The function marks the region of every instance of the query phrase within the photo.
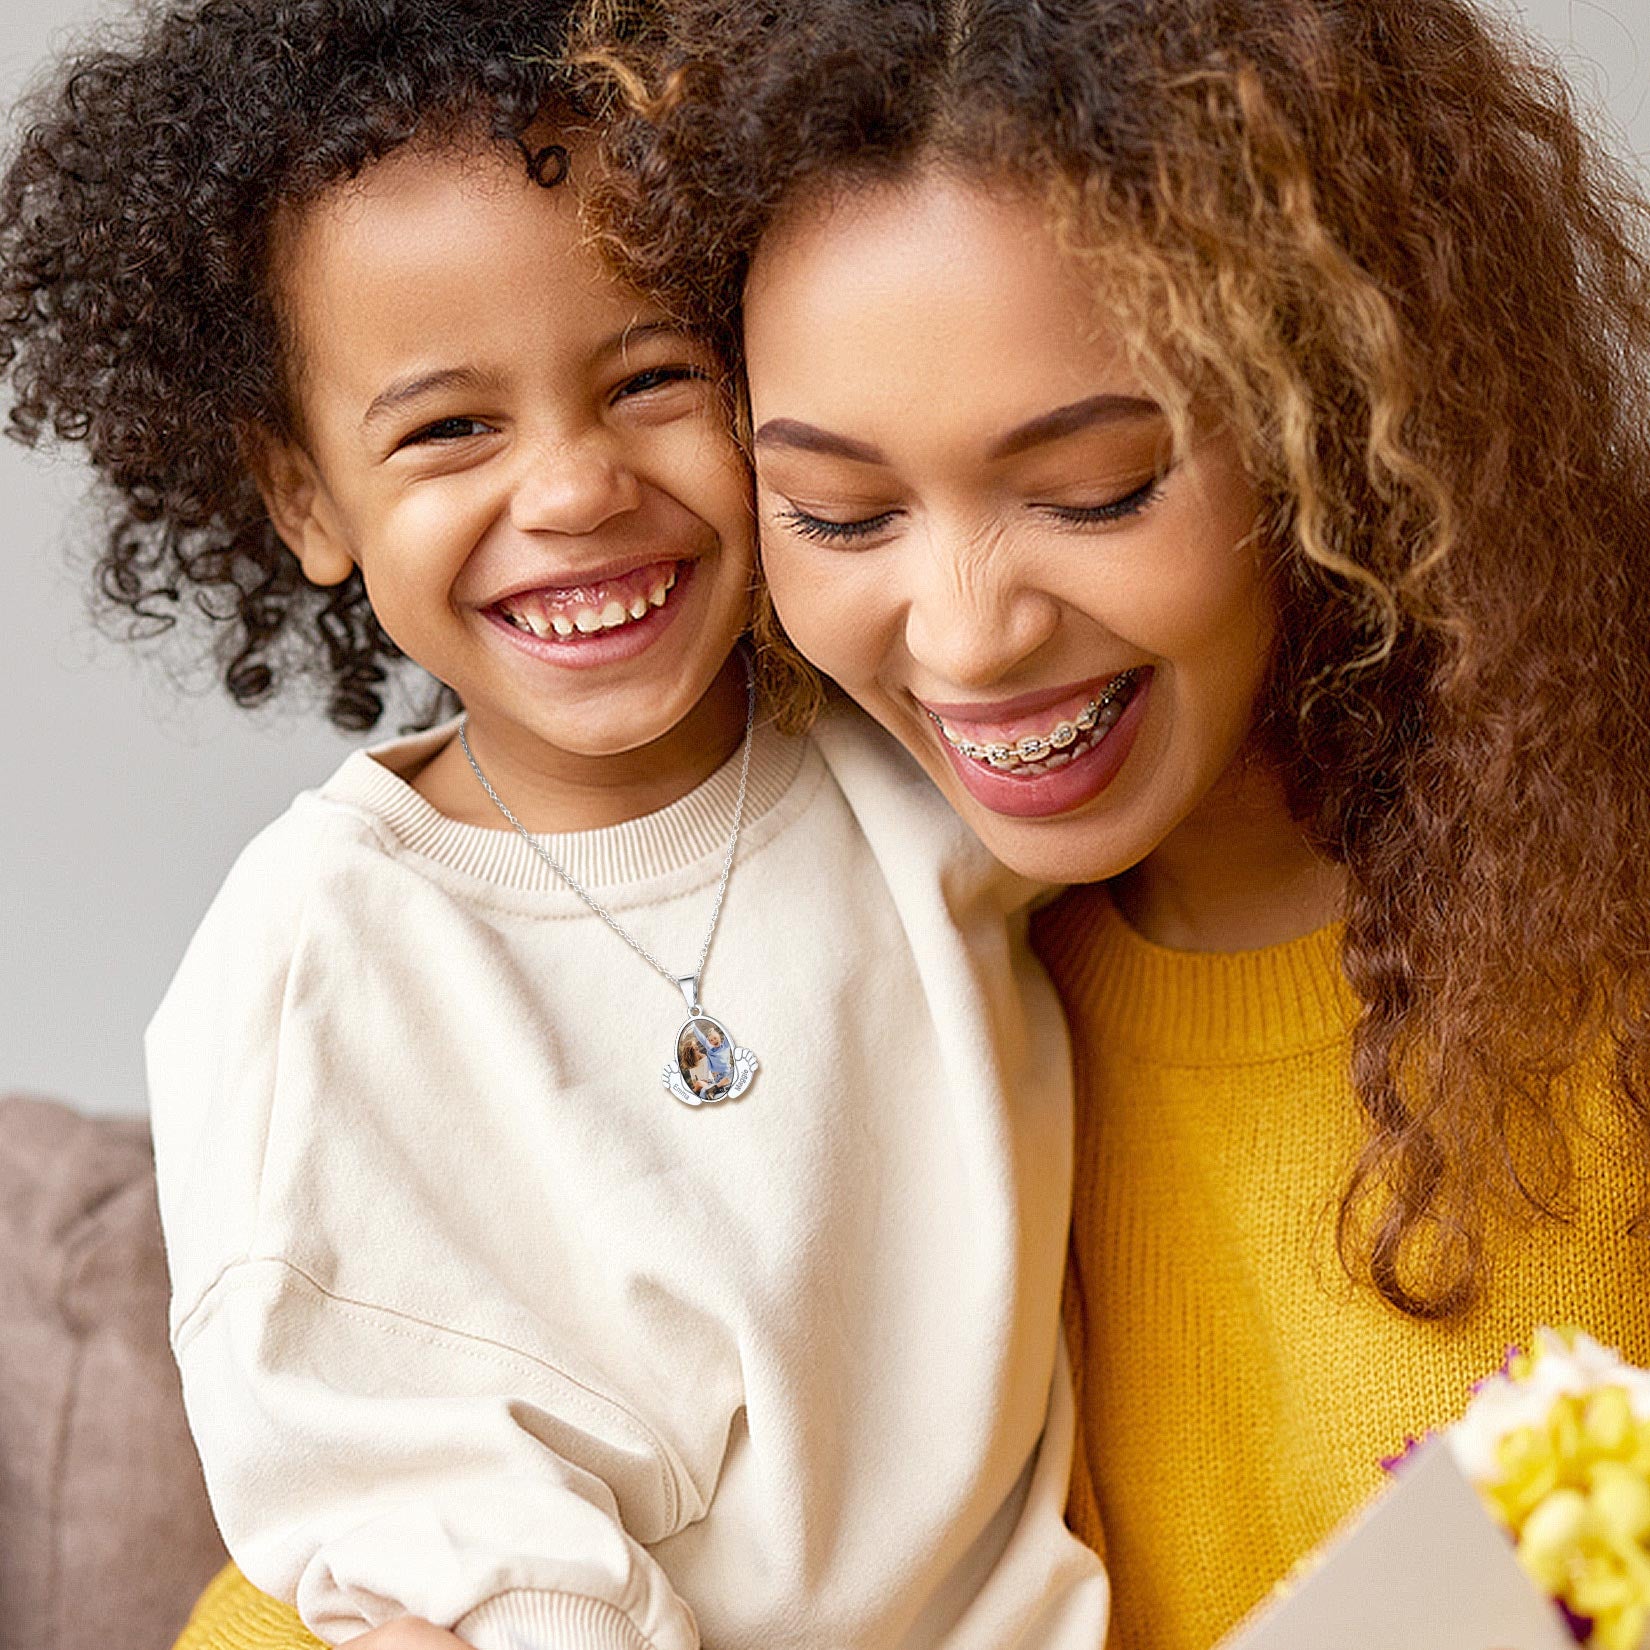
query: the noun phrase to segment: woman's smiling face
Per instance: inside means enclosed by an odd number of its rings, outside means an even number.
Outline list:
[[[1111,877],[1140,862],[1208,798],[1244,748],[1269,653],[1272,617],[1255,530],[1257,503],[1227,434],[1197,428],[1177,453],[1168,418],[1131,365],[1092,290],[1059,252],[1039,205],[933,171],[803,205],[763,240],[746,292],[745,322],[764,563],[778,611],[797,646],[910,748],[981,838],[1009,865],[1057,881]]]

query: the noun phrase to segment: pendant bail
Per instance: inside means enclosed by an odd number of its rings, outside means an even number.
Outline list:
[[[702,1006],[699,997],[699,977],[697,973],[679,977],[676,982],[683,995],[691,1015],[697,1016],[701,1011]]]

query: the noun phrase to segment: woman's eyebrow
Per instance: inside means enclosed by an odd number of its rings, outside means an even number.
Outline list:
[[[987,455],[991,461],[1014,456],[1036,446],[1100,424],[1162,417],[1162,408],[1147,398],[1113,394],[1099,394],[1052,410],[1021,424],[1000,439]],[[779,417],[762,424],[753,437],[753,447],[783,447],[870,464],[884,465],[888,460],[876,446],[797,420]]]
[[[869,464],[886,464],[885,456],[876,447],[798,420],[779,418],[765,422],[756,432],[753,439],[753,447],[777,446],[838,457]]]
[[[1114,394],[1099,394],[1067,405],[1038,416],[1009,432],[991,450],[988,456],[994,460],[1014,456],[1031,448],[1085,429],[1114,422],[1162,417],[1162,410],[1158,404],[1146,398]]]

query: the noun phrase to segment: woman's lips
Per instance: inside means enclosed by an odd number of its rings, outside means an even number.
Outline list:
[[[1030,767],[1018,756],[1007,766],[969,756],[946,736],[934,711],[928,714],[937,740],[968,794],[991,811],[1008,817],[1039,818],[1068,812],[1091,801],[1111,783],[1125,762],[1144,716],[1154,673],[1149,666],[1110,679],[1121,686],[1106,708],[1121,705],[1113,720],[1108,716],[1097,717],[1093,727]],[[1094,698],[1104,700],[1107,689],[1103,688]]]
[[[924,706],[948,743],[970,760],[988,762],[994,769],[1017,772],[1046,763],[1058,768],[1106,736],[1119,717],[1138,676],[1138,669],[1131,668],[1076,690],[1064,690],[1034,704],[1032,698],[1011,702],[1017,719],[1010,721],[1003,707],[995,707],[993,720],[971,720],[933,705]]]
[[[927,700],[919,701],[928,712],[980,740],[1026,730],[1023,725],[1033,720],[1046,720],[1051,715],[1078,711],[1087,701],[1100,695],[1124,671],[1116,671],[1067,685],[1028,693],[986,705],[977,702],[951,703]]]

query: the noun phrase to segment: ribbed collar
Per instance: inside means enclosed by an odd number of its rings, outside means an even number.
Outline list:
[[[1061,987],[1078,1036],[1161,1064],[1200,1065],[1276,1058],[1331,1044],[1349,1034],[1358,1007],[1340,965],[1341,925],[1331,925],[1299,939],[1263,949],[1231,953],[1198,953],[1172,950],[1146,940],[1125,922],[1102,884],[1071,889],[1037,918],[1038,949]]]
[[[406,849],[453,870],[503,888],[528,891],[560,890],[563,885],[541,858],[501,818],[499,830],[457,822],[438,812],[402,776],[430,757],[456,733],[457,719],[427,732],[354,752],[320,791],[324,798],[365,810],[379,820]],[[738,792],[741,753],[737,752],[699,787],[662,810],[613,826],[579,832],[546,834],[535,837],[582,885],[612,889],[647,882],[725,852]],[[809,748],[807,741],[759,727],[754,734],[744,824],[749,830],[772,811],[798,777]]]

